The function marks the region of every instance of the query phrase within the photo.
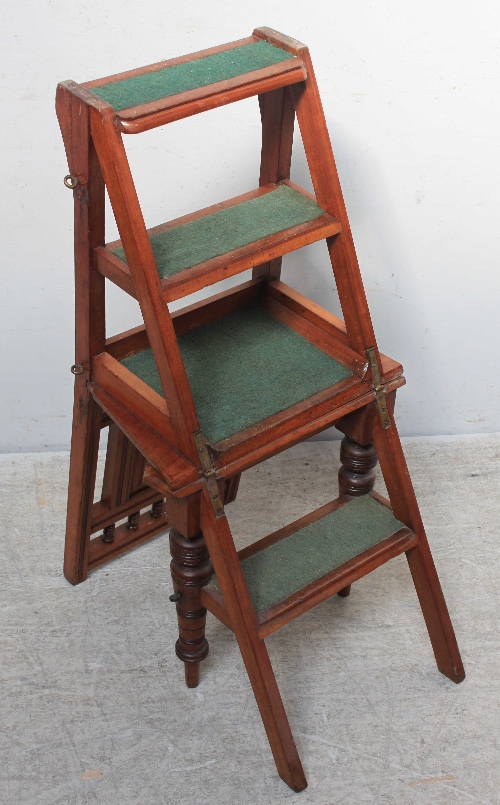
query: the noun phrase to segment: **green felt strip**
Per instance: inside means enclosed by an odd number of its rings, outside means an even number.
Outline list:
[[[276,64],[295,57],[291,54],[273,46],[266,42],[262,41],[219,52],[212,55],[127,79],[91,88],[93,93],[113,106],[115,111],[152,102],[167,97],[222,81]]]
[[[270,607],[390,536],[404,526],[386,507],[366,494],[356,499],[325,517],[297,531],[286,538],[242,561],[241,565],[255,611],[260,612]],[[218,589],[217,581],[212,580],[211,585]]]
[[[281,185],[277,189],[265,194],[150,237],[150,241],[160,277],[164,278],[190,267],[296,225],[312,220],[324,214],[323,210],[311,199],[286,185]],[[126,262],[124,248],[113,249],[115,255]]]
[[[351,375],[351,371],[318,349],[292,330],[275,319],[257,303],[177,337],[190,384],[201,427],[207,439],[214,444],[333,385]],[[152,352],[148,349],[124,359],[122,364],[163,396],[162,390]]]

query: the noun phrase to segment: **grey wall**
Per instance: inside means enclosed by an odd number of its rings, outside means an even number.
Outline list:
[[[499,165],[498,146],[499,4],[487,0],[470,6],[447,0],[361,2],[279,0],[239,5],[218,0],[188,5],[156,0],[143,4],[115,0],[7,2],[1,29],[2,138],[1,251],[3,300],[2,317],[0,450],[9,451],[67,448],[71,425],[73,341],[72,200],[61,179],[68,171],[54,110],[55,85],[61,79],[84,81],[246,36],[258,25],[267,24],[306,42],[311,49],[379,343],[383,351],[404,362],[408,386],[399,393],[399,428],[406,435],[468,433],[500,430],[498,394],[498,261]],[[256,98],[126,140],[146,220],[150,226],[251,189],[257,183],[260,133]],[[338,302],[324,244],[316,244],[286,259],[283,279],[338,315]],[[110,335],[139,323],[136,304],[112,287],[108,299]],[[292,179],[311,187],[300,141],[296,139]],[[117,232],[110,214],[108,238]]]

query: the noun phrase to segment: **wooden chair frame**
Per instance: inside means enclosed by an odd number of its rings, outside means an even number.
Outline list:
[[[167,528],[171,524],[172,571],[180,634],[175,651],[185,664],[187,685],[198,685],[199,665],[209,650],[204,634],[206,608],[235,632],[281,778],[296,792],[307,785],[264,642],[265,636],[332,594],[348,594],[352,582],[399,553],[406,554],[440,672],[459,683],[464,677],[460,654],[424,530],[392,413],[396,389],[404,383],[401,366],[378,351],[308,47],[264,27],[247,39],[207,51],[202,56],[261,40],[290,53],[290,59],[247,75],[118,112],[91,91],[108,83],[201,57],[197,54],[81,85],[66,81],[58,87],[56,105],[67,154],[75,202],[76,354],[75,396],[64,574],[74,585],[85,579],[89,569]],[[326,212],[312,224],[295,227],[286,238],[271,235],[245,250],[214,259],[165,280],[160,280],[123,144],[122,133],[136,133],[258,93],[263,133],[259,190],[247,195],[253,198],[289,181],[294,121],[297,116],[318,205]],[[372,468],[378,457],[391,501],[383,501],[405,527],[381,543],[263,613],[255,613],[240,564],[243,558],[323,515],[325,507],[238,555],[220,498],[226,503],[235,498],[240,474],[249,467],[334,424],[344,432],[340,498],[328,505],[331,512],[361,494],[372,494]],[[176,336],[247,305],[256,300],[278,319],[351,369],[351,378],[217,444],[205,445]],[[281,255],[325,236],[346,324],[280,282]],[[105,340],[104,277],[138,299],[145,325]],[[251,281],[171,315],[166,303],[255,265]],[[151,346],[165,397],[160,396],[121,365],[122,358]],[[99,433],[104,423],[110,427],[103,496],[98,504],[93,503]],[[106,246],[104,240],[104,189],[106,185],[122,240]],[[128,522],[109,544],[89,538],[99,528],[108,528],[125,516]],[[111,254],[116,245],[124,246],[127,263]],[[215,570],[221,593],[206,585]],[[201,214],[197,212],[167,226],[181,225]],[[136,515],[149,503],[156,507],[151,514]]]

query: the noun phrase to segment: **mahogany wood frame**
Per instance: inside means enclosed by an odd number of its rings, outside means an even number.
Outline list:
[[[250,38],[202,52],[204,56],[263,39],[291,55],[279,65],[117,113],[91,91],[93,87],[200,57],[196,54],[83,85],[67,82],[59,85],[56,104],[71,174],[75,180],[76,365],[83,370],[76,377],[65,562],[65,576],[74,584],[85,579],[88,569],[129,548],[172,523],[172,571],[180,630],[176,651],[185,664],[187,685],[197,685],[200,662],[209,650],[203,631],[207,607],[235,632],[280,775],[297,792],[307,784],[264,642],[265,636],[332,594],[348,595],[351,583],[402,551],[406,554],[439,669],[456,683],[464,678],[460,654],[428,544],[393,417],[395,390],[404,383],[401,366],[378,352],[308,47],[270,29],[260,28]],[[214,511],[193,436],[200,427],[176,336],[256,301],[278,319],[351,369],[353,375],[335,386],[209,448],[219,488],[226,503],[235,498],[240,472],[335,423],[347,435],[338,499],[237,554],[225,513]],[[136,133],[253,95],[259,96],[263,135],[259,188],[249,197],[268,192],[281,182],[290,183],[290,165],[295,115],[301,132],[317,202],[326,213],[310,225],[289,229],[286,239],[276,235],[160,282],[120,133]],[[254,612],[239,560],[345,504],[352,495],[371,493],[374,448],[380,462],[394,515],[405,526],[387,539],[261,614]],[[281,255],[325,236],[343,313],[345,324],[280,282]],[[104,276],[138,299],[145,325],[106,341],[104,323]],[[172,315],[165,303],[252,266],[253,280]],[[122,366],[119,359],[151,346],[165,397],[157,394]],[[114,257],[104,243],[104,181],[108,191],[128,263]],[[112,424],[102,501],[93,505],[98,442],[102,423]],[[390,427],[383,428],[374,406],[377,389],[365,357],[368,348],[374,349],[391,415]],[[128,526],[118,528],[112,544],[89,539],[96,528],[109,528],[121,517],[128,517]],[[206,587],[214,567],[222,595]],[[137,515],[147,502],[156,506],[155,515]],[[158,508],[165,497],[167,514]],[[207,211],[187,216],[190,221]],[[186,217],[163,227],[179,225]]]

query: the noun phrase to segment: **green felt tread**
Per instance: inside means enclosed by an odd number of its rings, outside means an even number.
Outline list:
[[[387,507],[365,494],[321,519],[297,531],[286,538],[242,561],[241,565],[255,611],[260,613],[390,536],[405,525],[398,521]],[[209,584],[219,590],[216,579]]]
[[[260,304],[256,303],[177,337],[191,388],[201,428],[209,442],[216,443],[337,383],[350,376],[352,372],[273,317]],[[162,390],[152,352],[148,349],[122,360],[123,365],[163,396]]]
[[[90,91],[113,106],[115,111],[152,102],[167,97],[222,81],[276,64],[295,57],[291,54],[273,46],[266,42],[262,41],[234,48],[205,57],[111,83],[98,87],[92,87]]]
[[[274,190],[252,199],[216,212],[172,229],[150,236],[151,245],[160,277],[166,278],[184,269],[190,268],[214,257],[222,255],[268,236],[319,217],[325,213],[313,200],[286,185],[280,185]],[[121,247],[111,251],[118,257],[126,262],[125,251]]]

